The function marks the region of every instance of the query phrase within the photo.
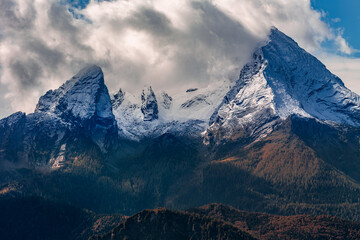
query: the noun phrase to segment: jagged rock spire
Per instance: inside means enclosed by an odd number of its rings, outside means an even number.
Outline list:
[[[156,97],[150,85],[149,87],[145,87],[142,92],[141,99],[141,113],[142,111],[144,117],[144,121],[152,121],[158,119],[158,106]]]
[[[125,92],[120,88],[118,92],[113,95],[113,99],[111,101],[113,109],[115,109],[119,107],[121,105],[125,98]]]

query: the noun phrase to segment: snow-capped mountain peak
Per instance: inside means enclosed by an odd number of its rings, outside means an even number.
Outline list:
[[[71,132],[83,129],[82,134],[89,138],[101,148],[101,150],[106,151],[110,135],[116,134],[116,121],[112,111],[111,99],[104,81],[103,73],[100,67],[94,65],[85,68],[57,89],[48,91],[45,95],[40,98],[34,113],[31,117],[35,121],[39,123],[43,121],[49,121],[58,122]]]
[[[100,67],[94,65],[85,68],[57,89],[48,91],[45,95],[40,98],[35,110],[35,112],[41,112],[55,115],[61,117],[65,117],[77,119],[89,119],[94,116],[107,119],[113,119],[114,117],[112,111],[110,97],[106,86],[104,82],[104,78],[103,73]]]
[[[278,121],[294,114],[307,118],[314,118],[324,122],[330,122],[355,126],[360,126],[360,105],[359,96],[346,88],[341,80],[330,72],[321,62],[298,46],[296,42],[275,28],[273,28],[266,45],[256,50],[251,61],[243,67],[239,79],[233,87],[226,95],[221,103],[210,119],[211,126],[207,131],[205,142],[220,141],[224,139],[233,139],[235,134],[239,137],[251,137],[258,139],[268,135]]]
[[[294,109],[295,103],[299,110],[313,117],[323,121],[329,121],[356,126],[360,126],[360,105],[359,96],[344,86],[344,84],[338,77],[333,74],[317,59],[299,47],[297,43],[277,29],[273,28],[270,37],[270,42],[262,48],[263,55],[267,62],[266,75],[269,84],[276,93],[275,101],[279,114],[285,116],[297,112],[285,111],[285,114],[281,112],[285,109]]]

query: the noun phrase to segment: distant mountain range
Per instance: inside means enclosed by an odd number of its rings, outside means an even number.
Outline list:
[[[113,94],[109,94],[101,68],[97,66],[88,66],[56,90],[50,90],[40,98],[34,113],[28,114],[17,112],[0,121],[0,196],[8,198],[14,197],[35,196],[68,203],[74,206],[102,213],[118,213],[130,215],[147,208],[165,207],[182,210],[215,202],[231,205],[239,209],[287,215],[297,214],[332,215],[360,222],[360,97],[345,87],[343,82],[314,57],[298,46],[296,42],[273,27],[266,43],[255,50],[251,61],[243,67],[237,81],[230,85],[215,83],[203,89],[194,88],[173,96],[165,92],[158,92],[149,85],[136,96],[122,89]],[[231,234],[245,234],[244,239],[258,238],[262,232],[251,232],[232,223],[223,230]],[[198,216],[169,212],[181,215],[181,221],[198,221]],[[146,214],[166,214],[168,210],[157,210]],[[219,228],[201,219],[201,224]],[[311,222],[323,219],[306,217]],[[123,231],[120,226],[117,230],[121,236]]]

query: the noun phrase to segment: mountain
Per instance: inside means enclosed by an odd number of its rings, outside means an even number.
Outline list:
[[[0,142],[2,147],[1,156],[1,164],[5,166],[27,167],[31,166],[49,168],[59,168],[65,164],[64,152],[69,145],[76,138],[91,139],[91,142],[97,145],[102,151],[106,152],[112,137],[117,135],[116,125],[116,121],[112,111],[112,107],[110,97],[104,81],[102,70],[96,66],[91,66],[82,70],[76,75],[57,89],[48,91],[45,95],[40,98],[34,113],[28,115],[18,112],[4,119],[0,120]]]
[[[213,114],[210,120],[211,125],[207,131],[206,142],[217,142],[228,139],[249,137],[254,140],[263,138],[273,131],[273,127],[280,121],[292,115],[297,115],[303,118],[310,118],[331,124],[341,124],[359,127],[360,105],[359,96],[346,88],[341,80],[326,69],[324,65],[314,57],[299,47],[297,43],[275,28],[272,28],[268,43],[254,53],[253,60],[242,68],[239,79],[233,87],[226,95],[218,108]]]
[[[77,128],[85,129],[85,133],[103,150],[106,150],[106,137],[111,131],[115,131],[116,122],[112,110],[111,102],[107,87],[104,82],[104,77],[101,69],[97,66],[91,66],[81,70],[78,74],[64,84],[59,89],[48,91],[45,95],[40,98],[35,110],[35,113],[44,114],[59,119],[64,123],[67,124],[70,129]]]
[[[297,43],[273,27],[267,41],[255,50],[251,60],[242,68],[237,82],[216,82],[203,89],[191,88],[186,91],[172,95],[146,86],[137,93],[131,93],[123,89],[109,95],[101,69],[96,66],[87,67],[57,89],[48,91],[39,101],[33,114],[16,113],[0,121],[0,194],[8,197],[19,196],[39,196],[72,204],[76,207],[89,209],[96,212],[109,213],[133,214],[146,208],[167,207],[174,209],[185,209],[214,202],[228,204],[245,210],[287,215],[296,214],[333,215],[360,221],[360,143],[359,96],[347,89],[341,80],[326,69],[322,63],[299,47]]]

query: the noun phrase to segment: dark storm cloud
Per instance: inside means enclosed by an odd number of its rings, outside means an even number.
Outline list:
[[[15,76],[20,88],[31,88],[36,87],[39,83],[39,77],[41,76],[42,72],[41,68],[36,62],[29,60],[26,61],[22,60],[16,60],[9,65],[10,69],[13,75],[14,76]]]
[[[128,24],[136,29],[147,31],[151,33],[151,34],[162,35],[160,36],[168,35],[172,34],[173,31],[171,22],[167,17],[166,15],[153,9],[146,7],[141,7],[136,13],[127,20]]]
[[[48,47],[47,47],[45,43],[38,39],[34,39],[32,40],[24,43],[24,48],[31,52],[36,56],[36,60],[40,62],[41,62],[42,68],[46,68],[55,69],[60,64],[64,62],[65,60],[63,53],[56,49],[52,49]],[[35,60],[34,58],[33,61]]]
[[[9,28],[15,30],[24,30],[31,29],[31,28],[36,17],[36,13],[35,9],[31,6],[28,8],[23,16],[19,16],[16,12],[17,4],[12,0],[1,0],[0,3],[0,15],[1,25],[7,25],[7,29]],[[1,29],[2,31],[6,29]]]

